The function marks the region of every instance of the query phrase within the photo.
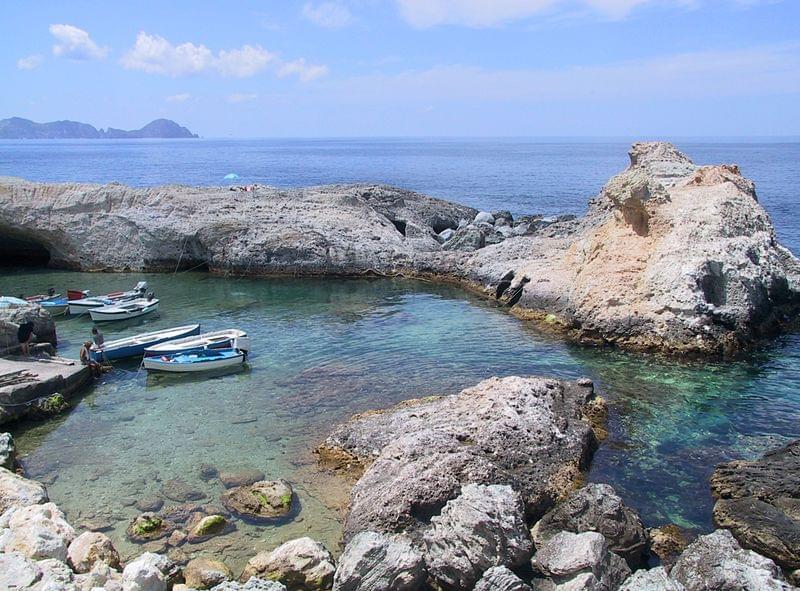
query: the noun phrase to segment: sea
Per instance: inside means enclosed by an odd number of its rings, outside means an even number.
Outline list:
[[[96,293],[128,288],[144,278],[162,301],[158,317],[104,327],[107,339],[193,322],[208,330],[236,326],[248,331],[255,346],[246,368],[210,378],[148,375],[131,362],[104,376],[65,415],[11,427],[29,474],[46,482],[51,496],[77,525],[103,523],[125,557],[143,551],[124,534],[139,499],[164,496],[164,483],[175,478],[200,491],[206,503],[217,504],[223,485],[200,478],[200,464],[211,464],[223,471],[254,469],[294,483],[299,511],[289,522],[265,525],[236,521],[233,532],[183,549],[189,556],[212,552],[238,568],[254,553],[300,535],[315,536],[337,553],[347,488],[318,474],[311,451],[332,425],[359,411],[384,407],[407,398],[452,393],[493,375],[544,375],[571,378],[590,376],[610,405],[609,435],[595,455],[588,480],[612,484],[650,527],[672,522],[697,533],[713,529],[708,479],[717,462],[753,457],[800,436],[800,335],[790,333],[741,358],[729,362],[673,359],[570,344],[542,333],[497,306],[453,287],[403,279],[229,278],[194,272],[176,274],[87,274],[46,269],[0,267],[0,293],[38,293],[48,288],[89,288]],[[631,139],[514,139],[386,138],[382,139],[202,140],[88,140],[0,141],[0,175],[55,182],[117,182],[135,186],[260,184],[288,187],[338,183],[386,183],[491,211],[506,209],[515,214],[580,214],[609,178],[626,167]],[[800,141],[674,138],[673,142],[696,163],[732,163],[755,182],[759,199],[773,220],[781,243],[800,255]],[[58,319],[59,353],[74,357],[93,324],[87,318]]]

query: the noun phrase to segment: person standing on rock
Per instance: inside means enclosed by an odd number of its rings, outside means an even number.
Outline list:
[[[24,357],[29,355],[29,348],[34,332],[34,324],[30,321],[26,321],[19,325],[17,333],[17,336],[20,347],[21,353]]]

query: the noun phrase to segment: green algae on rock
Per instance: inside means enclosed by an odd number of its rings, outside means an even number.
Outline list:
[[[273,481],[260,481],[251,485],[236,487],[228,490],[221,496],[221,500],[226,509],[241,517],[258,520],[283,518],[288,515],[292,509],[293,491],[291,486],[286,480],[277,480]]]

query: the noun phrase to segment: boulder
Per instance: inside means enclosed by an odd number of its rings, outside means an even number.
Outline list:
[[[120,566],[120,558],[110,539],[105,534],[98,532],[85,532],[75,538],[69,546],[67,552],[68,562],[76,573],[89,573],[97,562],[104,562],[110,567],[115,569]]]
[[[206,496],[203,492],[193,487],[184,481],[177,479],[172,479],[165,482],[162,486],[162,494],[167,498],[182,503],[204,499]]]
[[[145,497],[136,501],[135,506],[139,511],[146,513],[158,512],[163,507],[164,503],[162,498],[155,496],[148,496],[150,497]]]
[[[5,354],[7,351],[16,354],[18,345],[17,332],[19,325],[29,321],[34,322],[34,341],[40,343],[47,342],[55,346],[57,342],[55,322],[50,314],[41,306],[37,304],[30,303],[25,305],[0,308],[0,354]]]
[[[285,543],[272,551],[259,553],[248,562],[240,579],[244,581],[254,577],[280,582],[291,591],[317,591],[331,589],[334,579],[335,567],[333,557],[323,545],[307,537],[303,537]]]
[[[486,243],[486,231],[474,225],[469,225],[462,228],[457,229],[451,237],[442,246],[442,250],[469,251],[474,251],[485,247]]]
[[[573,489],[596,446],[596,438],[584,412],[588,403],[595,400],[591,381],[585,384],[541,378],[508,377],[488,379],[453,396],[406,402],[388,410],[357,416],[337,428],[317,450],[320,460],[340,466],[363,466],[367,469],[353,488],[344,533],[345,543],[361,531],[395,532],[404,531],[413,537],[415,531],[426,528],[431,516],[439,513],[447,501],[456,498],[466,484],[508,484],[521,494],[528,517],[537,519],[560,498]]]
[[[444,243],[451,239],[455,234],[455,230],[451,228],[447,228],[440,232],[437,236],[438,240],[442,243]]]
[[[754,497],[767,502],[779,498],[800,498],[800,440],[796,440],[780,448],[768,452],[761,458],[754,461],[736,460],[718,465],[711,478],[711,489],[715,497],[724,499]]]
[[[790,591],[790,586],[786,583],[778,566],[771,560],[752,551],[743,549],[728,530],[717,530],[710,534],[702,536],[690,544],[677,560],[670,571],[670,577],[682,584],[687,591],[704,591],[713,589],[723,591]]]
[[[493,215],[488,212],[482,211],[477,214],[473,220],[473,223],[476,225],[483,223],[490,224],[494,224],[495,219]]]
[[[183,569],[183,573],[186,585],[190,588],[197,589],[209,589],[233,578],[233,574],[229,568],[223,563],[217,560],[202,557],[190,560]]]
[[[126,533],[131,540],[137,542],[145,542],[161,538],[168,535],[175,529],[174,524],[154,513],[146,512],[134,517],[129,524]]]
[[[664,568],[660,566],[649,570],[639,570],[633,573],[623,584],[618,591],[685,591],[683,585],[671,578],[669,576]]]
[[[481,578],[475,586],[474,591],[531,591],[531,587],[526,584],[510,570],[504,566],[496,566],[486,570]]]
[[[219,473],[217,468],[209,463],[204,463],[200,465],[199,475],[200,479],[206,482],[210,481],[218,477]]]
[[[601,533],[587,532],[577,534],[570,532],[562,532],[553,536],[538,549],[533,559],[533,567],[554,581],[556,590],[581,589],[596,591],[615,591],[631,573],[624,559],[610,551],[608,543]]]
[[[474,586],[486,570],[494,566],[518,567],[527,562],[532,552],[532,546],[525,520],[524,506],[520,495],[507,485],[484,485],[468,484],[463,487],[460,496],[446,503],[440,514],[432,518],[430,528],[424,532],[425,558],[429,573],[443,589],[462,589]]]
[[[37,482],[22,477],[5,468],[0,468],[0,514],[13,507],[22,507],[30,505],[45,503],[49,500],[44,486]]]
[[[536,524],[532,530],[533,543],[539,547],[552,537],[562,531],[577,533],[588,531],[595,531],[603,534],[609,544],[610,550],[625,558],[632,569],[646,563],[648,544],[647,534],[637,513],[626,505],[610,485],[592,483],[572,493],[568,498],[546,514]]]
[[[174,564],[165,556],[150,552],[146,552],[126,565],[122,573],[122,579],[124,591],[164,591],[176,581],[179,573]]]
[[[422,557],[407,540],[397,537],[392,537],[376,532],[361,532],[348,543],[339,559],[333,585],[334,591],[413,591],[421,587],[425,579],[425,565]]]
[[[67,560],[67,548],[75,537],[75,531],[66,521],[64,515],[53,502],[40,505],[31,505],[24,507],[17,507],[7,510],[0,518],[0,552],[18,552],[32,559],[44,559],[53,558],[63,562]]]
[[[665,524],[667,525],[649,529],[648,532],[649,543],[651,552],[657,556],[663,565],[671,566],[691,541],[691,534],[687,531],[674,524]]]
[[[10,471],[14,471],[16,464],[16,451],[13,439],[10,433],[4,432],[6,433],[0,433],[0,467]]]
[[[265,479],[264,473],[259,470],[253,469],[242,469],[244,470],[219,472],[219,478],[225,488],[231,488],[251,485]]]
[[[105,562],[100,561],[95,563],[92,569],[87,573],[76,575],[75,580],[76,585],[80,591],[90,591],[97,587],[103,588],[107,591],[122,591],[122,576],[120,572],[108,566]]]
[[[72,591],[76,588],[74,584],[75,575],[68,565],[56,559],[45,559],[37,561],[37,565],[42,573],[42,577],[40,581],[37,585],[37,591],[53,590],[64,591]]]
[[[493,222],[495,226],[511,225],[514,221],[513,215],[510,211],[506,210],[500,210],[502,211],[493,212],[492,215],[494,222]]]
[[[287,591],[287,588],[282,584],[276,581],[268,581],[254,577],[251,577],[248,581],[243,583],[232,581],[222,583],[212,588],[212,591]]]
[[[203,517],[191,530],[188,534],[188,542],[193,543],[205,540],[215,535],[222,533],[228,525],[228,523],[224,516],[215,514]]]
[[[239,516],[256,520],[268,520],[286,517],[291,512],[293,501],[293,491],[291,485],[286,480],[277,480],[275,481],[261,481],[250,485],[237,487],[225,491],[221,497],[222,503],[226,509]]]
[[[10,590],[19,589],[25,589],[31,587],[42,578],[42,573],[37,563],[27,557],[21,553],[14,551],[0,553],[0,589],[6,589]]]

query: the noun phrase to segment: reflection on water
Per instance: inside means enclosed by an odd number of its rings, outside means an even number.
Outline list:
[[[140,500],[163,497],[162,483],[176,478],[205,495],[198,503],[217,505],[223,489],[218,480],[203,481],[200,466],[207,463],[222,471],[253,469],[293,482],[302,508],[296,519],[281,525],[257,525],[237,521],[235,531],[200,544],[181,546],[190,555],[214,551],[235,568],[256,552],[301,535],[311,535],[335,550],[340,534],[339,512],[348,491],[339,489],[316,473],[309,451],[335,423],[356,412],[388,405],[409,397],[455,392],[488,376],[543,374],[561,377],[592,376],[613,406],[610,437],[596,456],[590,479],[612,483],[653,525],[668,521],[699,528],[709,527],[711,501],[706,480],[714,463],[742,455],[752,456],[798,433],[800,338],[788,337],[770,350],[732,364],[684,364],[610,351],[574,347],[546,337],[492,305],[453,288],[406,280],[231,279],[190,273],[145,276],[161,301],[159,314],[132,328],[108,323],[101,328],[109,338],[199,321],[205,331],[239,326],[250,334],[254,346],[245,369],[207,379],[196,376],[154,376],[138,371],[137,363],[116,363],[117,371],[105,375],[70,413],[39,424],[19,426],[15,434],[29,474],[48,483],[49,493],[75,523],[107,524],[121,552],[129,557],[142,549],[125,540],[124,530]],[[143,276],[60,273],[39,270],[0,275],[0,293],[36,293],[49,286],[92,289],[95,293],[127,288]],[[74,357],[93,324],[86,317],[58,320],[60,353]]]

